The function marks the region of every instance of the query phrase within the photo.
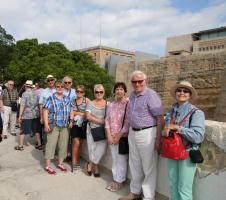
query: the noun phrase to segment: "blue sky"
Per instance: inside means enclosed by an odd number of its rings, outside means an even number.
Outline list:
[[[102,45],[118,48],[131,51],[142,51],[156,54],[164,56],[167,37],[191,33],[222,26],[226,26],[226,0],[122,0],[37,0],[0,0],[0,24],[17,40],[28,38],[37,38],[40,43],[54,41],[59,41],[65,44],[68,49],[73,50],[98,45],[100,40],[100,23],[101,25],[101,39]]]

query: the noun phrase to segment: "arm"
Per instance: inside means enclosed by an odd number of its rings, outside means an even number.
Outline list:
[[[48,121],[49,122],[48,118],[49,110],[46,108],[44,108],[43,111],[43,116],[44,130],[46,133],[50,132],[51,130],[49,126],[49,125]]]
[[[164,124],[164,119],[162,115],[158,115],[160,116],[156,116],[157,134],[156,132],[155,150],[159,151],[161,147],[161,139],[162,131]]]
[[[86,111],[86,118],[87,120],[96,124],[98,124],[103,125],[105,121],[104,119],[97,118],[96,116],[92,115],[93,114],[88,111]]]
[[[0,112],[4,112],[3,105],[3,101],[1,99],[0,101]]]
[[[22,120],[22,116],[24,111],[25,106],[24,105],[20,105],[19,116],[19,120],[18,118],[19,122],[20,124]]]

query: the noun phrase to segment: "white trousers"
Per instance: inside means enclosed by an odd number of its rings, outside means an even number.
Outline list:
[[[8,123],[10,123],[10,132],[12,133],[16,133],[15,127],[16,123],[16,112],[12,112],[11,107],[5,106],[3,106],[4,111],[3,116],[3,135],[7,135],[8,133]]]
[[[112,158],[112,168],[113,180],[120,183],[124,182],[126,180],[127,170],[128,159],[128,155],[122,155],[118,153],[118,145],[110,145],[110,147]]]
[[[107,139],[99,141],[95,142],[94,141],[92,136],[90,132],[90,129],[87,125],[87,143],[89,158],[89,160],[95,164],[99,164],[99,163],[101,160],[103,156],[106,152],[107,143],[106,140]]]
[[[144,200],[154,200],[155,196],[156,183],[157,173],[157,151],[154,150],[156,135],[156,127],[151,128],[139,131],[134,131],[130,127],[129,134],[129,163],[131,174],[131,179],[130,188],[131,192],[136,194],[140,194],[142,188]]]

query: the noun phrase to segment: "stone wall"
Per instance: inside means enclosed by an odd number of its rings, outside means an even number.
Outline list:
[[[142,70],[147,74],[148,80],[148,85],[159,93],[161,97],[164,107],[165,113],[169,107],[174,101],[169,92],[171,87],[176,83],[181,80],[186,80],[190,81],[197,90],[199,98],[193,103],[205,112],[207,119],[214,119],[218,116],[222,116],[216,120],[222,121],[226,120],[226,108],[225,104],[226,100],[225,89],[226,79],[224,74],[226,69],[226,53],[213,53],[215,54],[195,55],[184,56],[170,57],[166,57],[158,59],[141,62],[138,63],[138,66],[135,66],[135,62],[119,63],[116,70],[116,81],[125,81],[127,84],[130,92],[132,90],[129,78],[132,71],[136,69]],[[220,99],[224,98],[224,100]]]

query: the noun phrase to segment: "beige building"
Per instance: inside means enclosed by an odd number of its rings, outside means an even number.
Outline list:
[[[166,51],[166,56],[181,55],[199,54],[214,53],[226,51],[226,27],[222,27],[218,28],[212,29],[202,31],[195,33],[183,35],[172,37],[167,38]]]
[[[119,56],[127,58],[134,59],[135,57],[135,52],[133,52],[117,49],[100,45],[92,47],[91,47],[79,50],[88,53],[93,59],[96,63],[105,68],[106,58],[111,55]]]

